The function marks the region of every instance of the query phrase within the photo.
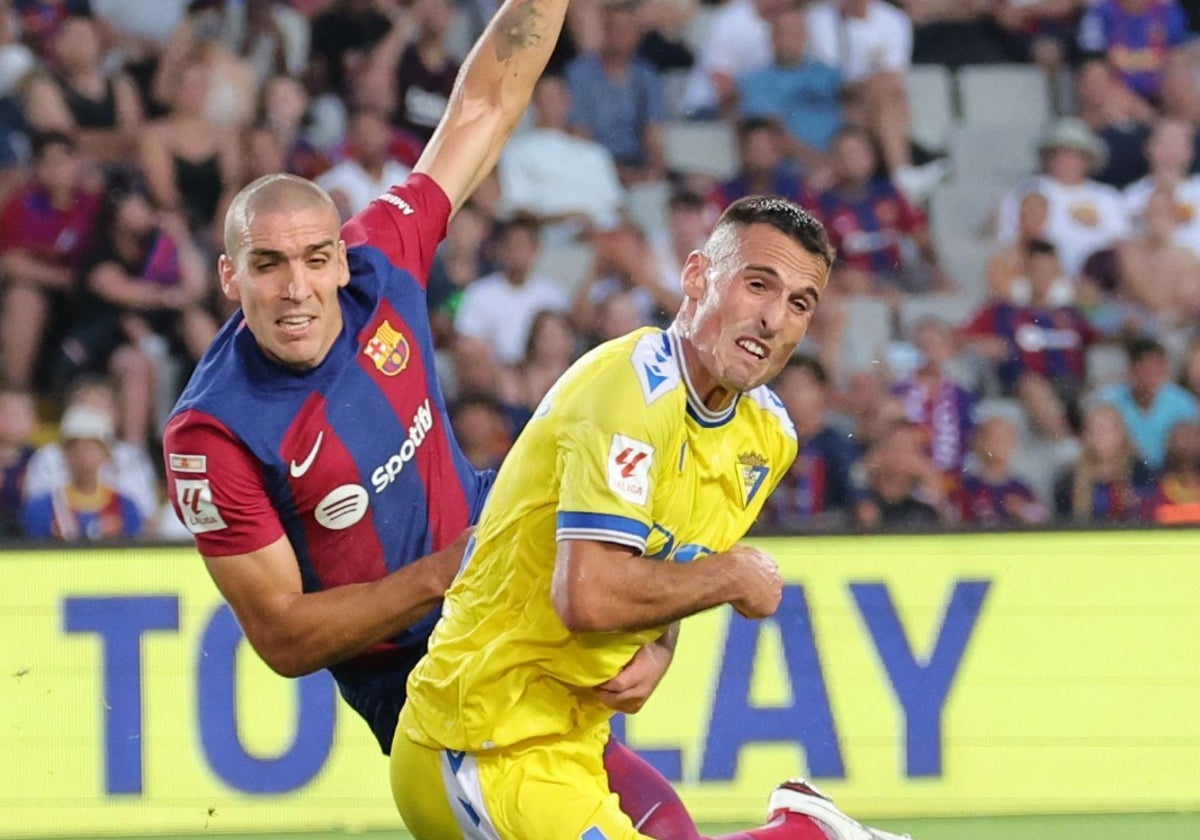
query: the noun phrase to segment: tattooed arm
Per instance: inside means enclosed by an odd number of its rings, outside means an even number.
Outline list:
[[[503,146],[518,123],[529,102],[534,87],[558,39],[567,6],[566,0],[506,0],[473,48],[460,71],[444,116],[414,170],[426,173],[447,193],[455,211],[461,206],[496,163]]]

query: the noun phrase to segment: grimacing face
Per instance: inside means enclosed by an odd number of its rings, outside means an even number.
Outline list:
[[[219,266],[223,294],[241,305],[247,326],[266,355],[287,366],[305,370],[321,364],[341,331],[343,322],[337,291],[350,281],[345,242],[340,239],[338,216],[332,208],[316,205],[280,211],[251,212],[236,255],[221,255]]]
[[[698,358],[700,369],[692,371],[693,382],[703,397],[717,388],[727,392],[743,392],[768,382],[779,373],[806,332],[829,274],[825,261],[768,224],[753,224],[743,227],[734,225],[719,231],[709,243],[708,252],[693,252],[684,267],[683,291],[696,305],[684,329]]]

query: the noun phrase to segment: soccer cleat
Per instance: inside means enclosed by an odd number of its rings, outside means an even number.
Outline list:
[[[908,835],[899,835],[862,825],[838,809],[831,800],[810,783],[802,779],[793,779],[779,785],[771,795],[768,804],[768,815],[771,820],[779,816],[783,812],[797,813],[815,820],[834,833],[836,840],[912,840]]]

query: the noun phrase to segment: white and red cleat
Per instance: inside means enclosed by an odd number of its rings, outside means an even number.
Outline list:
[[[779,785],[771,795],[768,802],[768,817],[773,820],[786,812],[801,814],[816,821],[833,833],[836,840],[912,840],[908,835],[899,835],[865,826],[845,814],[812,784],[802,779],[791,779]]]

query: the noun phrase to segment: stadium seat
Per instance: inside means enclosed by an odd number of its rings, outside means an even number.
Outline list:
[[[686,116],[683,104],[684,96],[690,74],[689,70],[672,70],[661,73],[663,98],[667,119],[672,120],[682,119]]]
[[[1044,123],[1031,121],[1001,125],[979,124],[960,122],[953,127],[949,141],[949,151],[956,182],[1007,187],[1040,169],[1036,147],[1044,127]]]
[[[1123,380],[1128,372],[1128,359],[1125,350],[1117,344],[1097,344],[1088,348],[1086,355],[1087,382],[1090,388],[1096,388]]]
[[[1015,124],[1041,126],[1053,117],[1047,79],[1036,66],[1024,64],[982,64],[962,67],[957,74],[962,121],[968,124],[979,125],[1002,126]]]
[[[649,237],[661,236],[666,233],[667,225],[668,203],[670,195],[670,186],[664,182],[649,182],[633,185],[628,189],[626,205],[629,216]]]
[[[544,245],[539,251],[533,267],[533,272],[557,281],[572,294],[578,289],[590,270],[594,259],[594,251],[588,246],[572,244]]]
[[[952,75],[948,69],[941,65],[915,65],[910,68],[906,78],[906,89],[911,113],[910,134],[912,139],[929,151],[942,151],[946,149],[951,126],[954,120]]]
[[[904,298],[901,303],[899,313],[900,330],[903,338],[912,339],[912,329],[921,321],[928,318],[936,318],[954,327],[960,326],[978,309],[978,301],[966,295],[961,294],[943,295],[914,295]]]
[[[953,183],[944,186],[935,191],[931,198],[929,213],[932,233],[937,244],[963,239],[992,242],[994,236],[994,217],[1004,193],[1004,187],[995,183],[979,183],[972,180],[958,179]]]
[[[721,179],[729,179],[737,173],[738,159],[735,132],[731,125],[723,121],[714,120],[693,122],[673,121],[665,123],[663,129],[664,152],[668,169],[678,173],[706,175]]]
[[[845,299],[842,303],[846,316],[846,328],[843,334],[840,358],[841,373],[846,374],[870,369],[886,360],[888,346],[891,340],[892,324],[891,311],[887,302],[874,298],[857,297]]]
[[[986,265],[992,249],[989,244],[967,239],[953,239],[936,243],[944,269],[957,284],[958,294],[977,307],[986,297]]]

